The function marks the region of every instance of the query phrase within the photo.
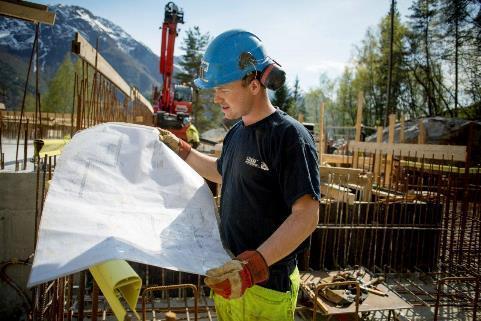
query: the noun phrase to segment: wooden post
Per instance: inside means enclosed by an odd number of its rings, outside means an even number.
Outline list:
[[[385,183],[384,185],[388,187],[389,188],[390,187],[392,171],[393,157],[393,152],[389,152],[387,153],[386,162]],[[388,141],[389,145],[394,143],[395,129],[396,115],[394,114],[390,114],[389,117],[389,130]]]
[[[400,123],[399,141],[399,143],[405,143],[405,123],[404,114],[401,114]]]
[[[425,144],[426,142],[426,131],[423,120],[424,119],[420,119],[418,122],[419,131],[418,138],[418,144]]]
[[[375,154],[375,161],[374,174],[373,181],[377,183],[379,186],[379,181],[381,165],[381,153],[378,149]],[[382,143],[383,131],[383,127],[378,125],[377,130],[377,137],[376,142],[378,143]]]
[[[324,108],[325,110],[324,102],[321,102],[320,105],[319,124],[319,161],[322,166],[322,154],[325,153],[325,146],[324,127]]]
[[[360,141],[362,128],[362,120],[363,110],[364,100],[363,93],[361,90],[358,94],[357,101],[357,112],[356,116],[355,133],[355,141],[358,142]],[[353,168],[357,168],[358,166],[359,151],[355,151],[353,155]]]

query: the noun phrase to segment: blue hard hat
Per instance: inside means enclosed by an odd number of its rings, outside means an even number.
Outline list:
[[[238,29],[233,29],[225,32],[217,36],[209,45],[202,59],[198,78],[194,80],[196,86],[202,89],[212,88],[241,79],[248,74],[255,71],[262,72],[264,68],[273,63],[273,60],[267,55],[260,39],[255,35],[249,32]]]

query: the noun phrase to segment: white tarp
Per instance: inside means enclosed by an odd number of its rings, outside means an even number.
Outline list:
[[[222,246],[218,229],[217,213],[212,195],[204,180],[191,168],[158,139],[158,132],[155,128],[131,124],[109,123],[96,126],[77,133],[65,148],[58,162],[46,199],[40,225],[38,241],[28,287],[70,274],[111,259],[123,259],[190,273],[204,274],[208,269],[219,266],[230,258]]]

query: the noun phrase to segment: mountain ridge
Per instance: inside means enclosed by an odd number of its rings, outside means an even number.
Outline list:
[[[160,86],[162,78],[158,70],[159,57],[146,46],[132,37],[120,27],[107,19],[94,15],[91,11],[77,5],[67,5],[57,4],[48,7],[50,11],[56,12],[56,20],[53,26],[42,25],[39,44],[39,62],[41,73],[41,91],[45,91],[48,81],[52,78],[65,56],[71,49],[71,43],[77,31],[94,46],[99,38],[99,52],[126,81],[127,83],[140,89],[144,96],[149,97],[153,85]],[[19,97],[15,100],[12,96],[17,96],[22,93],[35,32],[34,24],[20,20],[0,17],[0,67],[3,71],[0,75],[0,87],[7,91],[7,105],[18,104]],[[13,84],[13,90],[7,88]],[[26,61],[23,65],[18,61]],[[31,80],[30,91],[33,85]],[[176,66],[176,71],[180,70]]]

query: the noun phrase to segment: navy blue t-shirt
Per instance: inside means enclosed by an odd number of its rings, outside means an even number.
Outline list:
[[[319,200],[319,179],[318,158],[314,141],[312,136],[305,127],[282,111],[277,110],[273,114],[247,127],[242,121],[235,124],[225,136],[221,157],[217,161],[217,168],[222,177],[221,205],[220,210],[221,216],[220,233],[225,244],[235,256],[247,250],[255,250],[274,233],[291,213],[292,204],[302,196],[308,194],[314,199]],[[276,266],[295,261],[296,251],[271,267],[271,280]],[[277,290],[286,291],[285,286],[276,285],[276,280],[261,285]],[[287,271],[282,277],[289,284]]]

